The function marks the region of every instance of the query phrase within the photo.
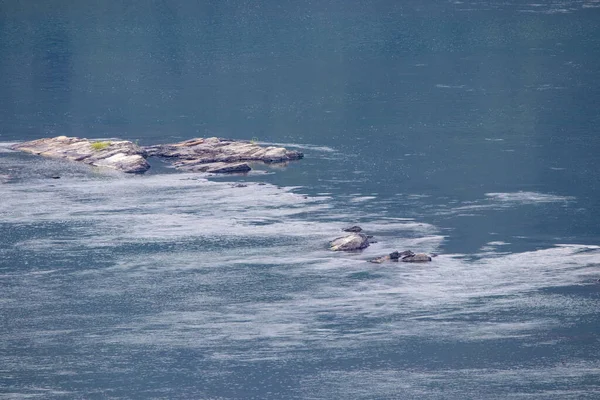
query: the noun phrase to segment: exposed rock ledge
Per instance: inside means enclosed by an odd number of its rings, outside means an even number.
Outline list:
[[[248,141],[237,141],[226,139],[212,138],[201,138],[193,139],[174,144],[160,145],[144,147],[149,156],[156,156],[175,160],[173,164],[176,168],[189,171],[210,172],[245,172],[251,170],[246,161],[258,161],[266,163],[279,163],[303,158],[303,154],[297,151],[293,151],[280,147],[263,147]],[[224,167],[223,163],[228,164],[230,170],[219,171]]]
[[[238,141],[215,138],[199,138],[173,144],[150,146],[143,148],[129,141],[92,141],[87,139],[72,137],[61,136],[53,138],[46,138],[12,145],[12,149],[54,158],[62,158],[101,167],[106,167],[129,173],[142,173],[151,168],[145,158],[152,156],[167,158],[173,161],[175,167],[182,170],[199,172],[220,173],[248,172],[252,168],[244,161],[259,161],[267,163],[276,163],[299,159],[303,157],[302,153],[279,147],[263,147],[247,141]]]
[[[13,145],[12,149],[53,158],[61,158],[73,161],[82,162],[93,166],[106,167],[129,173],[142,173],[149,169],[150,165],[146,162],[146,153],[141,147],[129,141],[94,141],[73,137],[60,136],[53,138],[45,138]]]

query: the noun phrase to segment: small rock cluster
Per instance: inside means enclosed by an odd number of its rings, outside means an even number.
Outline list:
[[[410,250],[407,250],[402,252],[395,251],[387,255],[370,260],[368,262],[375,263],[382,263],[386,261],[392,261],[396,262],[400,261],[405,262],[425,262],[432,261],[432,257],[426,254],[422,253],[415,253]]]
[[[330,242],[330,249],[334,251],[353,251],[365,249],[369,246],[372,236],[362,233],[362,228],[358,226],[352,226],[341,230],[350,234],[337,238]],[[410,250],[400,252],[395,251],[387,255],[376,258],[368,261],[374,263],[382,263],[386,261],[419,262],[427,262],[432,261],[432,257],[423,253],[415,253]]]

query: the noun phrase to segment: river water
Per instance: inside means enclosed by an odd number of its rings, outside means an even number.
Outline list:
[[[73,4],[56,0],[36,3],[14,0],[0,3],[0,397],[59,399],[121,398],[206,399],[594,399],[600,397],[600,187],[597,175],[600,165],[600,4],[597,0],[509,1],[330,1],[301,3],[285,1],[115,1]],[[257,140],[304,151],[306,159],[274,168],[261,166],[246,176],[216,177],[177,172],[156,160],[144,176],[133,176],[9,151],[10,143],[63,134],[91,138],[125,138],[146,145],[210,136]],[[352,224],[359,224],[378,241],[361,253],[331,253],[326,244]],[[440,254],[427,265],[369,264],[367,259],[404,249]]]

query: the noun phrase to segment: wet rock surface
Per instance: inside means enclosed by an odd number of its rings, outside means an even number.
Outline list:
[[[185,163],[175,163],[175,167],[183,171],[197,172],[214,173],[242,173],[249,172],[252,168],[246,163],[234,163],[219,162],[215,163],[209,163],[205,164],[201,163],[196,164],[192,163],[187,164]]]
[[[60,136],[53,138],[45,138],[13,145],[11,149],[53,158],[60,158],[80,162],[94,166],[111,168],[128,173],[143,173],[150,168],[146,158],[152,156],[169,159],[177,169],[193,172],[218,173],[244,173],[252,170],[247,161],[257,161],[267,163],[282,163],[303,158],[303,153],[272,146],[264,147],[248,141],[239,141],[215,138],[198,138],[178,143],[143,147],[143,148],[132,142],[123,140],[95,141],[83,138]]]
[[[348,251],[361,250],[369,246],[369,238],[367,235],[360,233],[352,233],[352,234],[337,238],[330,242],[330,249],[334,251]]]
[[[427,262],[432,261],[432,259],[429,255],[422,253],[418,253],[414,254],[402,257],[401,261],[404,262]]]
[[[335,239],[329,243],[331,251],[350,251],[361,250],[368,247],[371,243],[376,243],[376,241],[372,240],[373,236],[365,234],[360,226],[354,225],[342,229],[343,232],[346,232],[350,234]]]
[[[74,137],[59,136],[54,138],[45,138],[16,144],[11,147],[12,149],[52,158],[61,158],[73,161],[81,162],[89,165],[110,168],[128,173],[143,173],[151,167],[146,160],[146,154],[144,150],[132,142],[123,140],[99,141],[95,141]]]
[[[228,172],[246,172],[251,169],[245,162],[251,161],[269,163],[280,163],[303,158],[303,153],[274,146],[263,147],[249,141],[238,141],[213,137],[214,138],[198,138],[172,144],[150,146],[144,147],[148,155],[170,159],[175,167],[182,170],[219,173]],[[230,164],[231,168],[224,168],[223,163]]]

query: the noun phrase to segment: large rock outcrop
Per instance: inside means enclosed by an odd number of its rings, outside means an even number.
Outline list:
[[[80,162],[94,166],[110,168],[128,173],[143,173],[151,167],[146,160],[146,153],[141,147],[129,141],[120,140],[112,141],[95,141],[74,137],[59,136],[54,138],[45,138],[13,145],[12,149],[53,158],[60,158]]]
[[[214,138],[198,138],[172,144],[149,146],[144,148],[148,155],[171,159],[176,168],[189,171],[210,172],[245,172],[250,170],[247,161],[257,161],[267,163],[279,163],[300,159],[304,156],[301,152],[289,150],[281,147],[263,147],[249,141],[238,141],[212,137]],[[229,164],[229,168],[223,171],[224,163]]]
[[[279,147],[263,147],[248,141],[238,141],[215,138],[199,138],[173,144],[150,146],[143,148],[129,141],[120,140],[106,141],[94,141],[83,138],[60,136],[53,138],[45,138],[13,145],[12,149],[48,157],[65,159],[80,162],[99,167],[106,167],[129,173],[142,173],[151,168],[145,158],[152,156],[167,158],[171,160],[176,168],[187,171],[214,173],[242,173],[252,170],[246,161],[258,161],[266,163],[279,163],[302,158],[304,154]]]

